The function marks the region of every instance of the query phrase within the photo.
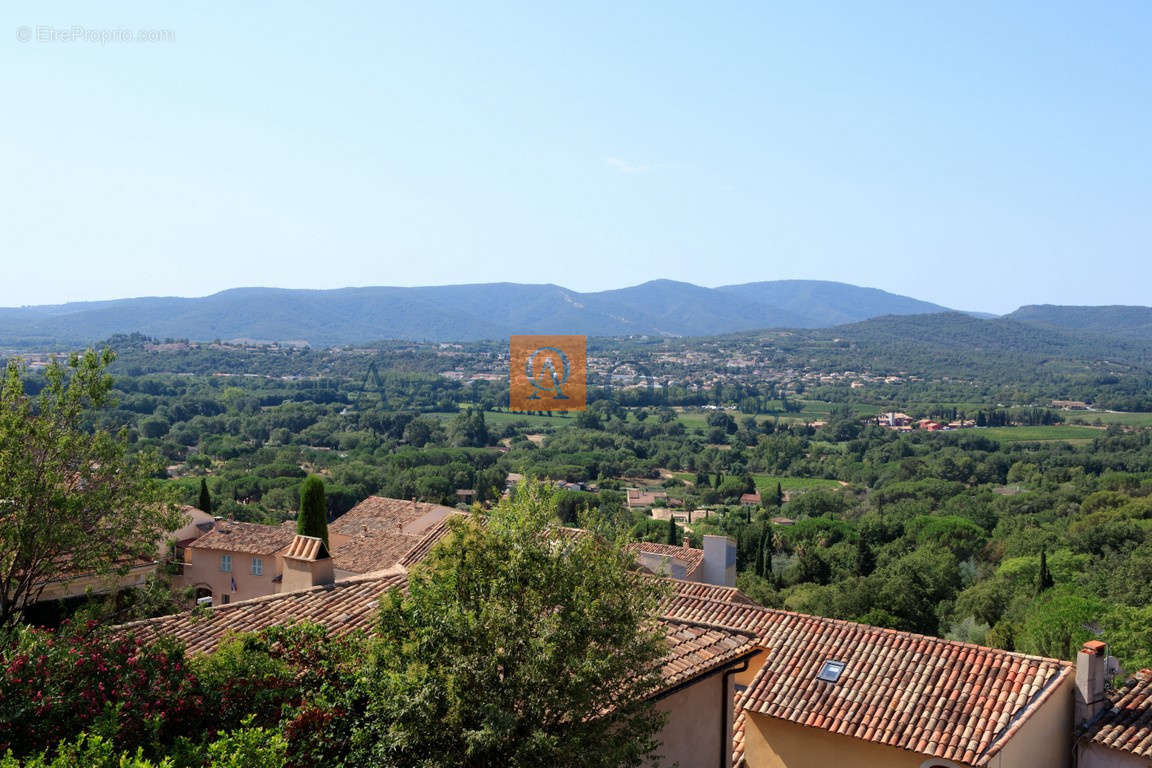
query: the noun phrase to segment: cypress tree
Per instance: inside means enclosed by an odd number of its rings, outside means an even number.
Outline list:
[[[328,544],[327,508],[323,479],[315,475],[311,475],[305,479],[301,491],[301,504],[297,522],[297,534],[318,537]]]
[[[775,505],[779,508],[782,506],[784,500],[783,497],[782,484],[778,480],[776,491]]]
[[[875,556],[866,538],[862,534],[858,540],[855,564],[856,575],[863,577],[871,574],[875,568]]]
[[[200,510],[210,514],[212,511],[211,497],[207,486],[205,478],[201,478],[198,503],[197,506]]]
[[[677,527],[674,518],[670,515],[668,522],[667,543],[673,546],[677,545]]]
[[[1054,586],[1054,580],[1047,566],[1046,551],[1042,548],[1036,590],[1036,594],[1039,595]]]
[[[766,555],[768,530],[769,527],[766,523],[762,528],[761,535],[759,539],[757,554],[757,559],[755,572],[757,576],[762,577],[766,575],[765,557]]]

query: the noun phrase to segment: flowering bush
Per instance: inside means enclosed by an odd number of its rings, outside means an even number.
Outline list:
[[[0,650],[0,721],[6,724],[0,731],[0,751],[11,750],[18,756],[45,750],[99,722],[101,733],[122,749],[153,746],[197,726],[202,719],[205,703],[196,679],[187,666],[183,650],[177,642],[167,639],[146,643],[126,635],[114,636],[90,623],[82,627],[66,625],[58,632],[27,628],[20,630],[15,642]]]
[[[75,749],[114,749],[118,754],[144,748],[143,757],[174,756],[178,765],[200,765],[204,754],[203,744],[213,734],[230,732],[242,723],[257,729],[285,729],[290,735],[290,748],[308,755],[330,743],[335,733],[331,701],[338,700],[348,688],[367,651],[363,636],[333,638],[319,625],[276,627],[230,639],[214,653],[188,659],[181,645],[170,638],[146,642],[126,634],[110,634],[92,622],[79,627],[65,625],[60,632],[24,628],[7,647],[0,647],[0,753],[10,750],[16,759],[36,755],[89,732],[90,738],[76,742]]]

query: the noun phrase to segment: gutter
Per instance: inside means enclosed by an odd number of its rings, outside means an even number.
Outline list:
[[[704,674],[686,680],[651,697],[650,701],[654,703],[718,674],[722,674],[721,707],[721,715],[720,761],[717,768],[727,768],[731,761],[732,743],[728,729],[729,709],[728,684],[731,676],[748,669],[750,659],[763,651],[761,647],[755,647],[733,659],[725,666],[719,666]]]

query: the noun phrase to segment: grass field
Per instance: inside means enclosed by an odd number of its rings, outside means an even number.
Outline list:
[[[1002,442],[1062,441],[1077,442],[1088,441],[1102,435],[1102,430],[1094,428],[1081,426],[1057,425],[1053,426],[1023,426],[983,428],[976,430],[978,434],[994,438]]]
[[[801,411],[793,413],[784,413],[755,416],[758,423],[777,419],[782,422],[799,423],[827,420],[836,404],[822,401],[799,401],[803,407]],[[678,420],[689,428],[707,428],[706,420],[711,411],[678,411]],[[880,406],[865,404],[852,404],[854,411],[861,417],[878,414],[882,410]],[[747,415],[736,411],[726,411],[739,422]],[[776,408],[782,407],[778,400],[768,404]]]
[[[753,478],[760,493],[774,491],[778,482],[784,491],[797,490],[809,490],[823,488],[834,488],[841,487],[837,481],[817,478],[807,478],[778,476],[763,474],[754,474]],[[695,478],[695,473],[678,472],[673,474],[679,479],[693,482]]]
[[[512,422],[526,422],[533,426],[552,426],[559,427],[572,424],[574,420],[574,416],[558,414],[553,416],[541,416],[511,412],[498,412],[484,411],[485,422],[490,429],[494,428],[499,429]],[[437,412],[430,415],[446,420],[456,415],[456,412]]]
[[[1117,412],[1113,413],[1092,411],[1093,412],[1062,412],[1067,424],[1085,424],[1092,425],[1098,422],[1104,425],[1114,424],[1123,426],[1140,427],[1147,427],[1152,426],[1152,413],[1140,412]]]
[[[763,474],[754,474],[753,478],[756,484],[758,492],[773,491],[778,482],[784,491],[823,489],[830,488],[834,489],[840,487],[839,481],[820,478],[805,478],[778,476]]]

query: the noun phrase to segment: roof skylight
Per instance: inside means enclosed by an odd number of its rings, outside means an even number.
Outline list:
[[[846,666],[845,662],[833,660],[828,660],[824,662],[818,675],[818,679],[831,683],[837,683]]]

